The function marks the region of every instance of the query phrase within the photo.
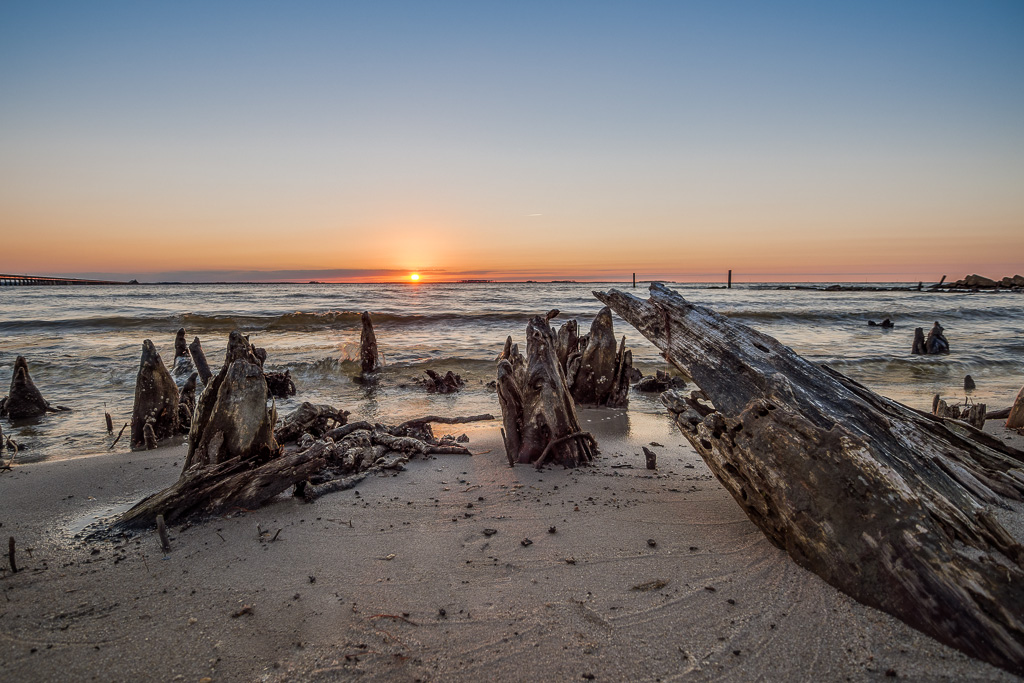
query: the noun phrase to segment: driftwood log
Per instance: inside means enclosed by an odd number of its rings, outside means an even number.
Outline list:
[[[806,360],[772,338],[687,301],[664,286],[655,284],[647,301],[616,290],[594,293],[651,341],[702,389],[687,397],[676,391],[662,396],[680,429],[750,518],[775,545],[787,551],[794,560],[859,601],[889,613],[942,642],[1014,673],[1024,673],[1024,548],[1000,523],[992,509],[1024,498],[1024,454],[960,422],[937,418],[877,395],[839,373]]]
[[[133,450],[146,448],[146,425],[150,427],[157,442],[161,442],[176,436],[179,430],[179,390],[151,340],[146,339],[143,343],[140,365],[136,380],[135,396],[131,424],[130,445]]]
[[[27,360],[22,356],[17,356],[13,368],[13,373],[8,396],[0,400],[0,415],[12,419],[25,419],[39,417],[48,412],[56,412],[69,410],[63,407],[53,406],[44,399],[41,393],[32,380],[28,370]]]
[[[366,374],[376,372],[379,368],[379,353],[375,334],[369,313],[364,311],[361,315],[361,321],[362,327],[360,341],[360,365],[362,373]]]
[[[564,372],[559,362],[557,338],[548,321],[558,312],[553,310],[548,316],[535,316],[527,325],[527,354],[525,359],[508,337],[497,367],[497,391],[503,419],[502,435],[509,464],[534,463],[539,468],[549,461],[569,467],[591,463],[596,451],[596,443],[590,434],[581,430],[572,397],[569,392]]]

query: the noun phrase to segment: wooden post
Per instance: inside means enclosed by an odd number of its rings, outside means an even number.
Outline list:
[[[732,281],[732,271],[731,268],[728,272],[728,281],[727,288],[731,289]]]
[[[632,285],[634,289],[636,286],[636,275],[637,274],[633,273],[633,283]]]

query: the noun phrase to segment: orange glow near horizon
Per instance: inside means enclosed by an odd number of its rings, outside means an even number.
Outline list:
[[[411,273],[409,277],[412,282],[418,282],[420,279],[420,275],[417,273]]]

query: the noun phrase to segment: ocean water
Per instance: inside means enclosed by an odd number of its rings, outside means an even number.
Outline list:
[[[428,414],[463,415],[500,412],[495,393],[485,386],[495,375],[495,360],[508,334],[522,345],[528,318],[556,307],[562,312],[555,324],[574,317],[585,332],[601,306],[590,292],[615,287],[646,296],[646,288],[622,283],[483,283],[475,284],[313,284],[167,285],[0,288],[0,394],[6,393],[16,355],[27,356],[32,377],[48,401],[73,410],[25,422],[0,421],[3,431],[27,447],[17,458],[23,462],[105,453],[112,439],[105,431],[103,411],[111,412],[117,429],[130,418],[142,341],[150,338],[170,365],[176,329],[184,326],[189,341],[198,335],[214,372],[222,363],[229,331],[239,328],[268,351],[267,370],[290,370],[299,392],[295,397],[276,401],[283,416],[301,401],[336,404],[360,418],[392,424]],[[978,384],[973,398],[994,408],[1008,406],[1024,382],[1024,296],[1018,293],[961,293],[902,291],[825,291],[824,286],[742,285],[729,289],[697,284],[671,285],[692,302],[712,308],[775,337],[812,361],[827,364],[882,394],[921,409],[929,409],[935,392],[949,399],[962,398],[963,376],[970,373]],[[385,365],[379,382],[371,386],[358,382],[359,312],[370,310]],[[651,343],[617,317],[616,335],[625,335],[636,365],[646,374],[669,367]],[[938,358],[910,355],[914,327],[929,328],[936,319],[945,327],[952,353]],[[414,381],[428,368],[459,373],[468,384],[462,392],[448,396],[430,395]],[[626,422],[636,429],[665,414],[657,396],[633,392]],[[895,329],[868,327],[867,320],[893,319]],[[125,436],[115,450],[128,449]]]

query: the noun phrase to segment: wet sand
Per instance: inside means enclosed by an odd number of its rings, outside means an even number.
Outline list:
[[[375,680],[756,680],[789,681],[905,679],[909,680],[1020,680],[938,643],[885,614],[857,603],[797,566],[758,532],[665,417],[634,415],[606,421],[607,413],[583,413],[602,446],[597,466],[577,470],[508,468],[495,424],[465,425],[474,457],[446,456],[412,461],[405,472],[365,480],[359,487],[304,504],[284,496],[270,506],[171,530],[172,551],[164,556],[154,532],[127,539],[85,542],[72,536],[85,524],[176,480],[183,460],[183,447],[18,466],[0,477],[0,535],[16,537],[21,572],[0,574],[0,663],[5,681],[87,680],[284,681]],[[658,452],[658,471],[645,470],[641,444]]]

